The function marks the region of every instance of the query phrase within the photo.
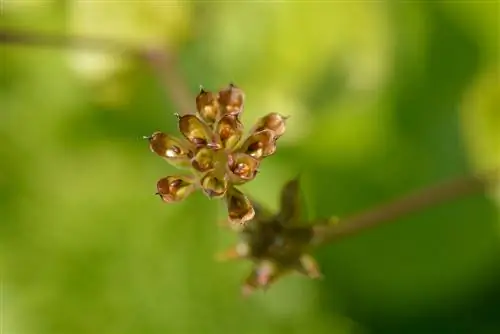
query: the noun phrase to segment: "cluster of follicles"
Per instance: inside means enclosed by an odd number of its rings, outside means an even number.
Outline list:
[[[258,120],[245,135],[240,117],[244,108],[244,92],[235,85],[231,84],[217,93],[201,89],[196,99],[196,113],[178,115],[178,128],[182,136],[177,137],[161,132],[155,132],[150,136],[144,137],[149,140],[151,150],[174,166],[186,170],[185,174],[167,176],[157,181],[157,193],[164,202],[170,203],[184,201],[193,191],[200,190],[210,198],[224,199],[227,206],[227,222],[240,236],[240,243],[220,255],[220,259],[250,259],[254,265],[243,285],[243,293],[246,295],[258,288],[266,288],[280,277],[291,272],[298,272],[313,278],[320,277],[316,262],[308,253],[313,235],[313,227],[302,224],[300,209],[298,179],[292,180],[284,186],[281,195],[281,211],[274,215],[244,193],[237,187],[255,179],[263,159],[275,153],[278,139],[285,133],[286,117],[278,113],[269,113]]]
[[[227,88],[215,93],[201,89],[196,99],[196,113],[191,114],[177,115],[178,127],[182,137],[178,138],[162,132],[156,132],[145,138],[149,140],[151,150],[174,166],[188,170],[189,174],[168,176],[157,181],[157,194],[166,202],[178,202],[183,200],[199,188],[210,198],[224,199],[227,204],[229,220],[233,223],[243,224],[253,218],[255,213],[250,200],[237,187],[254,179],[259,171],[259,167],[263,159],[275,153],[277,140],[284,134],[286,117],[278,113],[270,113],[259,119],[246,135],[240,117],[244,108],[245,92],[231,83]]]
[[[218,255],[218,260],[244,259],[251,260],[253,264],[251,271],[245,280],[241,292],[246,296],[258,289],[266,289],[279,278],[289,273],[298,273],[314,279],[320,278],[321,276],[317,263],[309,253],[311,249],[314,236],[314,225],[332,224],[333,220],[321,220],[311,223],[306,223],[302,218],[299,183],[299,179],[293,179],[285,184],[281,192],[281,205],[279,213],[272,213],[256,201],[252,201],[255,211],[255,216],[249,223],[238,229],[240,236],[240,241],[234,246]]]

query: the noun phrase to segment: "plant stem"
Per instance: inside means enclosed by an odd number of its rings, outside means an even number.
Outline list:
[[[165,93],[170,97],[179,113],[184,114],[190,111],[192,103],[187,83],[181,73],[178,69],[175,57],[161,46],[143,47],[137,47],[124,43],[102,38],[94,38],[74,36],[66,36],[40,33],[36,32],[23,32],[0,29],[0,44],[15,44],[25,46],[31,46],[70,49],[79,49],[87,51],[109,52],[145,61],[148,63],[153,73],[161,82],[165,89]]]
[[[338,224],[315,226],[314,231],[315,236],[313,242],[316,246],[336,241],[344,237],[359,233],[367,229],[379,226],[386,223],[393,221],[403,216],[465,196],[484,191],[498,181],[499,177],[499,169],[491,172],[476,176],[467,176],[461,177],[416,191],[386,204],[378,206],[374,208],[340,220]]]

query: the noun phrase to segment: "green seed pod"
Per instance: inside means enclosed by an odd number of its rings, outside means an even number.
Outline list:
[[[220,178],[209,172],[200,180],[200,182],[203,192],[210,198],[221,198],[226,194],[228,187],[228,181],[224,178]]]

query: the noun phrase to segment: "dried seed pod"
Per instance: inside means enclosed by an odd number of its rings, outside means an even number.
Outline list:
[[[223,147],[227,150],[232,150],[237,146],[241,139],[243,131],[243,126],[236,116],[226,115],[220,119],[216,126],[215,132],[218,134],[221,143]]]
[[[189,166],[189,160],[188,156],[190,151],[182,141],[176,138],[161,132],[156,132],[148,137],[144,137],[149,140],[150,146],[151,151],[155,153],[160,156],[173,165],[178,166]]]
[[[210,198],[220,198],[226,195],[228,187],[228,181],[224,178],[220,178],[214,175],[213,173],[209,172],[200,180],[200,182],[203,192]]]
[[[231,83],[228,87],[220,91],[218,95],[218,102],[221,108],[222,114],[228,114],[236,116],[240,114],[243,110],[244,102],[244,94],[242,90]]]
[[[193,181],[190,177],[186,176],[169,176],[159,180],[157,183],[157,194],[161,197],[164,202],[178,202],[183,200],[193,192],[195,188]]]
[[[260,162],[256,159],[251,156],[244,153],[235,153],[228,156],[228,167],[231,172],[230,179],[233,183],[237,184],[241,184],[252,180],[255,178]]]
[[[212,143],[212,132],[210,128],[200,119],[196,115],[188,114],[187,115],[179,116],[178,126],[180,131],[187,140],[192,143],[197,147],[204,146],[208,144]]]
[[[203,90],[201,87],[200,92],[196,98],[196,104],[198,113],[203,120],[209,125],[213,124],[216,120],[219,114],[219,109],[218,102],[216,96],[212,92]]]
[[[284,134],[286,130],[286,120],[289,118],[277,113],[269,113],[257,121],[252,131],[252,133],[261,131],[265,130],[269,130],[273,131],[276,137],[278,138]]]
[[[213,169],[214,167],[214,152],[211,148],[201,147],[194,156],[191,162],[193,168],[200,172],[206,172]]]
[[[234,187],[230,187],[226,195],[226,202],[228,210],[228,218],[232,223],[236,223],[243,224],[250,220],[254,217],[255,213],[250,201],[243,193]]]
[[[273,131],[269,130],[264,130],[253,134],[247,138],[238,151],[249,155],[257,159],[263,158],[273,154],[276,150],[276,138]]]

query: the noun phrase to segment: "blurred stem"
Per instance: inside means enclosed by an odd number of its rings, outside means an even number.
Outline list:
[[[336,241],[344,237],[359,233],[367,229],[379,226],[385,223],[393,221],[403,216],[462,197],[476,193],[483,192],[499,181],[500,169],[475,176],[465,176],[419,190],[388,203],[346,218],[342,219],[336,225],[323,225],[314,227],[314,245],[320,245]]]
[[[180,113],[189,113],[192,103],[191,95],[186,81],[178,69],[176,57],[161,46],[138,47],[115,41],[106,39],[74,36],[66,36],[40,33],[36,32],[23,32],[0,29],[0,44],[15,44],[23,46],[31,46],[57,48],[70,49],[74,50],[79,49],[87,51],[107,52],[125,56],[147,62],[153,73],[161,82],[165,89],[165,93],[169,96]]]

